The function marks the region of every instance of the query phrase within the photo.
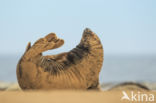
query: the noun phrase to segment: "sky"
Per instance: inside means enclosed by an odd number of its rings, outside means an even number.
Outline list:
[[[87,27],[96,33],[100,38],[104,48],[105,55],[110,54],[149,54],[151,55],[156,54],[156,0],[0,0],[0,54],[22,54],[24,51],[26,46],[29,41],[33,43],[39,38],[43,37],[51,32],[55,32],[59,38],[66,40],[64,46],[56,50],[45,52],[48,53],[57,53],[65,51],[68,51],[76,46],[80,41],[82,34],[83,30]]]

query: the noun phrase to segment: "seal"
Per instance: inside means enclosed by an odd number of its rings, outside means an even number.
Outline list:
[[[132,82],[122,82],[124,83],[117,84],[113,86],[111,86],[113,87],[108,90],[129,90],[134,91],[132,90],[145,91],[150,91],[150,89],[145,85],[140,83]]]
[[[46,36],[45,37],[38,40],[31,46],[30,41],[28,44],[26,48],[25,52],[19,61],[17,65],[17,70],[16,70],[18,82],[20,87],[23,89],[82,89],[86,90],[91,89],[98,89],[99,83],[99,73],[102,67],[104,54],[103,48],[100,40],[96,34],[90,30],[91,29],[86,28],[83,33],[82,38],[79,44],[74,48],[68,52],[61,53],[56,55],[50,55],[44,56],[43,57],[42,52],[49,50],[54,49],[61,47],[64,43],[64,40],[61,39],[57,37],[55,33],[51,33]]]

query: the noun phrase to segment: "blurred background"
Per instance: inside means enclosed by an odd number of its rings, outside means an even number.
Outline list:
[[[18,61],[24,52],[26,46],[28,42],[34,43],[37,39],[42,37],[46,35],[51,32],[55,32],[59,37],[65,40],[64,46],[58,49],[49,51],[44,53],[44,55],[49,54],[54,54],[63,52],[68,51],[75,47],[79,42],[81,38],[83,30],[87,27],[94,31],[100,38],[104,48],[104,62],[102,70],[100,74],[100,83],[112,82],[135,81],[141,81],[156,82],[156,27],[156,0],[76,0],[20,0],[0,0],[0,81],[13,82],[17,82],[16,75],[16,66]]]

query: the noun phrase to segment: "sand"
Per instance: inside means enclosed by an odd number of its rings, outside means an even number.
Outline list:
[[[130,101],[126,100],[121,100],[122,95],[123,97],[122,91],[83,91],[65,90],[64,91],[58,90],[54,90],[52,91],[1,91],[0,94],[0,103],[131,103]],[[152,94],[156,95],[156,92],[149,92],[145,91],[140,93],[148,94],[148,95],[152,93]],[[145,102],[140,102],[140,103],[156,103],[156,101],[152,102],[148,102],[144,101]],[[132,91],[127,91],[125,92],[129,93]],[[138,91],[135,91],[133,92],[138,93]],[[139,102],[134,102],[135,103],[139,103]]]
[[[111,88],[116,85],[112,83],[104,84],[101,85],[103,91],[89,91],[71,90],[56,90],[38,91],[23,91],[19,88],[18,83],[12,83],[0,82],[0,103],[133,103],[132,101],[125,100],[121,100],[121,99],[123,96],[122,91],[124,91],[129,95],[127,96],[131,96],[131,93],[133,90],[136,95],[137,93],[137,97],[142,95],[143,94],[147,94],[148,98],[150,94],[156,95],[156,83],[142,83],[150,89],[150,91],[144,90],[134,85],[123,86],[117,87],[113,89],[109,90]],[[144,97],[144,101],[135,101],[134,103],[156,103],[156,100],[152,102],[147,101],[146,102]],[[138,93],[139,91],[139,95]]]

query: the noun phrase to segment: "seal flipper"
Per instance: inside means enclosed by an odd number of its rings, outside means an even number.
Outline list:
[[[25,60],[29,60],[31,58],[35,57],[43,52],[48,50],[57,48],[63,45],[64,44],[64,40],[62,39],[57,38],[56,34],[52,33],[49,34],[43,38],[41,38],[35,42],[33,46],[30,48],[29,49],[30,45],[29,43],[26,50],[26,51],[24,55]]]

